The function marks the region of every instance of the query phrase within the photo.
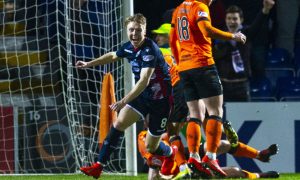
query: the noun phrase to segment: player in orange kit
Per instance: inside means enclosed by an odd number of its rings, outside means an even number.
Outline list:
[[[260,151],[250,146],[244,144],[238,141],[238,146],[233,148],[230,143],[230,142],[226,140],[222,140],[218,148],[217,154],[230,153],[234,156],[239,157],[245,157],[259,160],[263,162],[270,162],[270,157],[278,153],[278,146],[275,144],[270,145],[267,149]],[[146,161],[146,162],[149,167],[148,176],[148,180],[152,180],[164,178],[158,172],[162,165],[163,160],[163,156],[157,156],[150,153],[146,150],[145,143],[145,139],[147,131],[145,130],[139,133],[138,138],[138,149],[141,155]],[[275,171],[270,171],[258,173],[251,172],[241,169],[237,167],[221,167],[223,171],[227,172],[227,178],[247,178],[251,179],[262,178],[279,178],[279,173]],[[174,178],[171,180],[181,179],[181,177],[177,176],[177,172],[179,175],[179,166],[175,161],[171,169],[172,174]],[[205,174],[200,174],[197,172],[192,171],[190,178],[205,178],[203,179],[210,178]],[[205,152],[206,148],[205,142],[201,147],[200,153]],[[163,135],[163,142],[168,144],[168,140],[167,135]]]
[[[180,172],[181,173],[177,175],[181,177],[187,176],[186,177],[190,176],[191,173],[186,160],[184,152],[184,147],[182,143],[181,139],[179,135],[181,127],[185,124],[188,114],[188,108],[185,101],[183,91],[183,87],[178,74],[178,67],[172,54],[171,50],[169,46],[169,33],[171,28],[171,24],[167,23],[163,23],[158,29],[152,30],[152,33],[156,35],[155,40],[163,54],[165,60],[169,67],[169,71],[171,79],[172,89],[173,105],[168,122],[167,129],[170,144],[178,147],[178,151],[175,156],[176,163],[178,164]],[[162,169],[160,173],[165,177],[171,177],[175,174],[172,172],[172,168],[167,167]]]
[[[202,162],[221,177],[225,177],[226,173],[220,168],[216,158],[217,147],[220,143],[222,130],[223,102],[223,91],[213,57],[212,56],[211,38],[227,40],[232,40],[245,43],[246,39],[245,35],[241,33],[234,34],[222,31],[213,27],[211,24],[210,14],[208,6],[212,3],[212,0],[185,0],[174,11],[172,19],[170,37],[170,46],[173,54],[178,64],[180,78],[183,84],[185,98],[189,109],[190,119],[188,126],[191,126],[187,132],[187,140],[189,144],[194,144],[192,149],[189,145],[190,157],[189,161],[200,162],[199,149],[201,136],[200,125],[203,120],[202,103],[204,102],[208,115],[205,131],[207,143],[207,151],[202,160]],[[179,41],[180,48],[176,47]]]

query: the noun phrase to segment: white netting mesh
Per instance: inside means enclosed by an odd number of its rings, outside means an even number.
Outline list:
[[[116,99],[120,99],[124,93],[124,64],[120,62],[104,66],[80,70],[74,68],[74,61],[79,60],[88,61],[105,53],[117,49],[122,41],[123,15],[122,16],[124,0],[22,0],[9,1],[0,0],[1,13],[0,18],[0,110],[0,173],[47,173],[74,172],[81,166],[96,160],[98,151],[98,128],[100,92],[103,75],[107,72],[112,72],[115,81]],[[105,171],[112,171],[125,172],[125,166],[124,137],[119,149],[112,155],[114,160]]]

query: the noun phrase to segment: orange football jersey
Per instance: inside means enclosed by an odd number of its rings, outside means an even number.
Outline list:
[[[215,34],[217,37],[221,37],[223,39],[232,39],[232,34],[225,32],[219,30],[211,26],[211,20],[208,6],[200,1],[190,0],[186,0],[176,8],[173,14],[172,21],[172,25],[170,39],[170,44],[172,51],[175,55],[175,59],[179,62],[179,71],[182,71],[211,65],[215,63],[213,59],[212,54],[211,38],[206,35],[206,30],[209,30],[211,34]],[[174,52],[173,50],[177,48],[176,45],[176,41],[178,41],[180,45],[180,50]],[[199,23],[204,21],[206,23]],[[204,31],[200,31],[203,29]]]

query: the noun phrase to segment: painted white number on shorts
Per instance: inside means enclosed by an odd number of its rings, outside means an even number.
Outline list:
[[[160,127],[161,125],[161,128],[165,128],[166,127],[167,119],[168,118],[163,118],[165,119],[162,119],[161,123]]]

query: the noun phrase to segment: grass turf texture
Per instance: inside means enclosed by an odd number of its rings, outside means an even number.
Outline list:
[[[0,180],[93,180],[94,178],[86,176],[82,174],[65,174],[61,175],[57,174],[58,175],[8,175],[10,176],[4,175],[0,175]],[[138,174],[138,176],[132,176],[112,175],[103,175],[98,179],[109,180],[146,180],[147,178],[147,174]],[[292,180],[299,180],[300,178],[300,173],[296,173],[298,174],[280,174],[280,178],[277,179],[279,180],[283,179]]]

